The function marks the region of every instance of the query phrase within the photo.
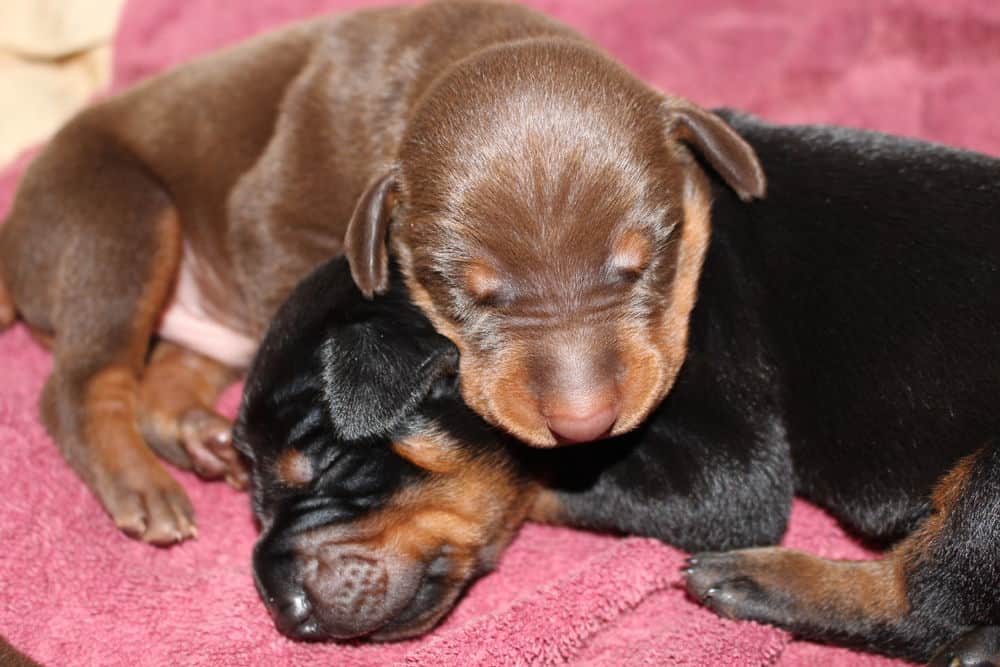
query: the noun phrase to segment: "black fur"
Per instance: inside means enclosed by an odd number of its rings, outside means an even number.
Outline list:
[[[432,561],[425,570],[404,574],[420,580],[410,603],[388,623],[367,624],[359,611],[335,618],[307,593],[302,570],[307,558],[296,552],[296,538],[315,529],[352,525],[382,508],[395,493],[432,475],[392,451],[392,440],[440,429],[463,443],[464,458],[489,457],[514,465],[516,444],[490,427],[463,404],[456,389],[457,348],[437,332],[409,300],[400,278],[394,271],[391,291],[374,300],[365,299],[352,282],[346,260],[339,257],[320,266],[299,284],[275,316],[249,371],[239,414],[234,427],[234,444],[250,461],[252,504],[263,531],[254,551],[254,573],[258,589],[282,632],[300,639],[349,638],[388,630],[404,636],[407,624],[446,601]],[[276,473],[280,456],[294,449],[306,458],[313,478],[303,485],[290,485]],[[489,553],[480,564],[483,572],[493,566],[497,554]],[[527,476],[518,469],[510,473]]]
[[[932,486],[962,457],[975,452],[1000,431],[1000,414],[994,404],[1000,381],[1000,160],[966,151],[871,132],[831,127],[770,125],[748,115],[725,111],[720,113],[757,151],[768,177],[768,198],[746,204],[719,181],[714,189],[713,234],[692,319],[688,356],[673,390],[642,430],[624,439],[639,441],[624,456],[614,443],[600,443],[599,457],[616,460],[583,489],[575,478],[562,482],[571,519],[580,524],[652,535],[692,550],[730,548],[773,543],[782,533],[793,492],[825,506],[860,536],[885,544],[912,532],[927,515]],[[943,641],[975,626],[1000,624],[995,592],[1000,584],[1000,560],[996,556],[1000,470],[991,461],[997,454],[990,445],[978,462],[969,488],[936,543],[931,557],[912,573],[909,588],[913,613],[892,628],[798,628],[805,634],[926,660]],[[594,466],[590,451],[572,453],[584,465]]]
[[[768,198],[748,204],[715,178],[712,237],[692,318],[687,359],[670,394],[642,428],[615,440],[541,453],[508,448],[521,470],[538,470],[561,500],[567,524],[653,536],[691,550],[718,550],[776,543],[784,531],[793,494],[801,494],[828,509],[861,536],[886,545],[910,533],[928,516],[932,486],[962,457],[982,449],[965,490],[923,562],[908,575],[911,611],[899,624],[819,628],[790,626],[807,635],[925,659],[949,641],[970,657],[990,652],[995,632],[976,627],[1000,625],[1000,561],[995,550],[1000,533],[1000,454],[988,442],[1000,432],[1000,415],[994,405],[1000,386],[1000,161],[983,155],[875,133],[831,127],[770,125],[746,114],[719,112],[757,151],[768,177]],[[267,456],[268,429],[315,438],[318,453],[330,449],[330,433],[386,436],[421,408],[414,402],[440,374],[434,360],[426,377],[412,359],[437,358],[444,367],[454,363],[453,352],[428,353],[423,344],[437,345],[427,323],[398,290],[370,303],[351,296],[352,312],[323,305],[337,302],[328,289],[353,289],[342,264],[343,283],[316,284],[314,296],[287,307],[267,340],[295,337],[303,345],[291,357],[266,342],[252,371],[240,424],[257,457]],[[379,338],[377,348],[397,360],[344,376],[353,408],[330,418],[331,383],[317,383],[317,364],[333,368],[317,333],[345,319],[398,317],[398,334]],[[352,448],[336,439],[331,454],[351,471],[337,475],[354,516],[418,472],[378,448]],[[437,384],[444,411],[461,410],[453,384]],[[471,448],[495,441],[491,431],[469,427],[463,438]],[[266,517],[275,501],[255,490],[258,513]],[[288,394],[268,398],[258,387],[274,387],[276,374]],[[297,429],[293,423],[315,424],[317,431]]]

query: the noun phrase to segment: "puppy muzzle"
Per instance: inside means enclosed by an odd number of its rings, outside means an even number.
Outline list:
[[[263,537],[254,550],[253,562],[255,578],[259,592],[280,631],[295,640],[341,640],[364,637],[376,640],[395,640],[418,634],[426,629],[426,618],[439,616],[438,609],[449,596],[435,572],[441,566],[432,562],[427,564],[363,544],[337,541],[334,535],[325,535],[322,542],[302,545],[312,540],[296,539],[286,531],[274,531]]]

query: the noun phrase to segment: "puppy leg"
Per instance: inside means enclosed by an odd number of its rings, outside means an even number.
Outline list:
[[[235,488],[244,489],[248,481],[247,473],[238,454],[232,446],[230,422],[214,410],[214,404],[222,390],[236,378],[236,372],[216,361],[170,342],[162,341],[155,346],[141,382],[141,429],[147,441],[160,456],[180,467],[193,470],[204,479],[224,479]]]
[[[809,638],[853,644],[883,652],[926,661],[940,647],[978,626],[995,625],[1000,619],[1000,604],[994,597],[1000,578],[995,546],[1000,538],[1000,454],[992,445],[963,460],[939,482],[932,497],[932,512],[921,527],[879,561],[839,561],[823,559],[790,549],[769,548],[694,555],[687,570],[687,588],[692,595],[723,616],[776,624]],[[942,664],[962,665],[962,650],[972,657],[990,651],[990,631],[980,630],[957,642]]]
[[[176,279],[181,249],[181,228],[169,197],[134,157],[81,117],[58,135],[29,168],[21,184],[10,217],[0,232],[0,256],[6,285],[30,327],[53,335],[54,365],[42,394],[42,418],[64,457],[88,485],[123,532],[155,544],[173,543],[195,535],[194,512],[186,495],[143,440],[138,427],[139,380],[153,329]]]

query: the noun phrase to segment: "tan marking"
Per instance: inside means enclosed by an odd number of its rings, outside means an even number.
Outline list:
[[[612,244],[611,261],[614,268],[622,272],[639,273],[649,264],[651,250],[649,238],[641,230],[631,229],[624,232]]]
[[[690,316],[696,302],[698,285],[711,234],[711,205],[706,177],[698,168],[690,167],[686,175],[683,197],[684,215],[674,277],[671,285],[669,302],[660,319],[649,327],[624,322],[619,324],[618,337],[623,366],[626,370],[625,379],[622,383],[622,404],[619,417],[611,433],[617,435],[625,433],[638,426],[671,389],[687,354]]]
[[[205,431],[198,438],[215,437],[220,428],[227,428],[228,421],[215,411],[214,406],[220,394],[235,378],[235,373],[214,360],[165,340],[161,339],[154,347],[142,376],[139,389],[140,429],[146,441],[162,458],[179,467],[187,469],[195,469],[194,460],[189,450],[192,433],[192,414],[216,417],[211,424],[202,419]],[[233,454],[230,463],[231,483],[240,481],[245,473],[239,458]]]
[[[657,402],[662,388],[668,381],[669,366],[663,362],[663,354],[656,345],[649,327],[626,321],[617,323],[615,333],[619,346],[620,362],[624,371],[624,379],[621,383],[620,400],[620,415],[612,430],[613,435],[625,433],[636,427]]]
[[[133,323],[133,334],[125,351],[126,359],[129,366],[138,370],[144,365],[144,360],[148,350],[150,338],[157,322],[161,316],[176,282],[181,257],[182,235],[179,220],[175,210],[170,207],[156,223],[155,251],[151,263],[151,273],[146,279],[143,291],[136,308]]]
[[[16,315],[15,304],[9,292],[4,283],[2,275],[2,269],[0,269],[0,329],[6,328],[14,322]]]
[[[159,466],[152,452],[143,443],[137,428],[136,418],[138,381],[131,369],[118,365],[111,365],[97,372],[86,383],[83,402],[83,436],[87,445],[86,454],[100,460],[100,466],[88,465],[84,466],[84,475],[95,468],[107,471],[113,479],[126,474],[131,466],[142,465]],[[102,481],[89,479],[90,483]],[[102,480],[107,484],[111,480]]]
[[[916,531],[909,536],[894,549],[893,553],[902,563],[901,576],[921,563],[927,555],[934,540],[943,528],[955,504],[964,492],[977,458],[982,450],[978,451],[959,460],[953,468],[938,481],[931,495],[932,512]]]
[[[275,474],[283,483],[290,487],[299,487],[308,485],[314,478],[314,473],[311,462],[307,456],[298,450],[290,449],[280,455],[275,464]]]
[[[482,402],[496,419],[504,428],[519,439],[538,447],[552,447],[559,444],[548,427],[537,397],[531,387],[527,358],[531,341],[516,340],[509,343],[500,362],[486,372],[477,370],[472,376],[473,360],[469,362],[471,376],[480,380]],[[465,387],[465,372],[463,367],[461,374],[463,391]],[[477,404],[466,401],[478,413]]]
[[[711,204],[708,192],[708,184],[704,174],[693,169],[687,175],[684,196],[684,210],[685,214],[675,276],[671,287],[670,302],[662,321],[663,335],[660,341],[660,349],[669,368],[667,374],[667,385],[660,389],[660,397],[667,393],[686,355],[690,316],[696,303],[698,286],[711,234]]]
[[[557,493],[550,489],[539,487],[535,491],[535,498],[531,507],[527,518],[533,521],[554,524],[559,524],[565,521],[562,504]]]
[[[467,292],[477,301],[485,301],[495,296],[502,285],[500,277],[496,270],[479,260],[470,263],[465,271],[465,284]]]
[[[429,431],[414,437],[410,437],[392,442],[393,449],[398,454],[418,467],[435,473],[444,474],[455,473],[462,463],[462,459],[458,454],[458,449],[460,445],[443,433],[436,431]]]

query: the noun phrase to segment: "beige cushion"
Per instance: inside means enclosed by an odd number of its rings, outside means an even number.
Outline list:
[[[23,149],[45,138],[107,84],[110,74],[110,42],[123,0],[0,0],[0,109],[5,110],[0,125],[0,163],[7,161]]]

